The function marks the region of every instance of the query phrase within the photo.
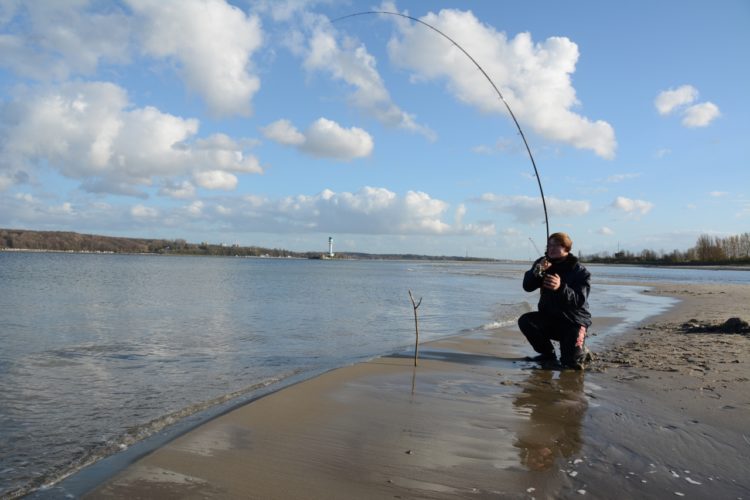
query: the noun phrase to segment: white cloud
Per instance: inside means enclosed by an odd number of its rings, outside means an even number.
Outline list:
[[[421,18],[455,40],[477,60],[498,87],[520,121],[548,139],[567,143],[577,148],[588,149],[605,158],[614,158],[616,142],[613,127],[604,121],[592,121],[572,111],[579,103],[571,81],[579,55],[578,46],[566,37],[551,37],[540,43],[533,43],[530,33],[521,33],[512,39],[479,21],[472,12],[444,8],[438,14],[430,13]],[[388,46],[390,55],[395,63],[414,72],[414,80],[446,79],[449,89],[460,100],[485,112],[508,113],[494,90],[482,74],[461,51],[432,31],[421,25],[407,23],[397,17],[396,22],[401,36],[390,39]]]
[[[728,192],[720,191],[712,191],[708,194],[712,197],[720,198],[721,197],[725,197],[729,195],[729,193]]]
[[[230,219],[235,226],[243,230],[285,232],[326,232],[362,234],[413,235],[437,235],[494,234],[494,227],[490,224],[464,224],[462,219],[465,212],[452,224],[445,219],[449,216],[449,204],[424,192],[410,191],[401,196],[385,188],[365,187],[356,192],[336,192],[326,189],[315,195],[300,195],[284,197],[276,200],[257,196],[247,196],[235,206],[231,200],[223,204],[224,210],[231,213]]]
[[[511,215],[519,222],[529,224],[540,222],[544,224],[544,208],[540,197],[498,195],[490,193],[485,193],[477,201],[489,204],[493,210]],[[545,197],[549,217],[557,216],[564,217],[585,215],[590,209],[589,201],[573,200],[565,200]]]
[[[126,63],[129,59],[129,39],[131,19],[117,7],[94,11],[88,2],[18,2],[15,9],[9,10],[6,19],[13,22],[18,28],[13,32],[9,31],[0,35],[0,67],[6,67],[20,76],[37,80],[63,80],[75,74],[91,75],[101,62]]]
[[[131,208],[130,212],[133,217],[140,218],[155,218],[159,216],[159,213],[157,209],[139,204]]]
[[[394,104],[376,68],[375,58],[369,54],[364,46],[347,37],[341,48],[329,26],[321,24],[315,27],[305,51],[304,67],[310,71],[324,71],[336,80],[341,80],[355,89],[348,99],[355,106],[373,116],[386,126],[400,128],[419,133],[431,140],[435,139],[435,133],[425,126],[417,123],[414,116],[405,112]]]
[[[614,235],[614,231],[611,228],[604,226],[596,230],[596,233],[605,236],[609,236]]]
[[[255,145],[255,141],[244,141],[238,142],[223,134],[215,134],[203,139],[196,139],[194,143],[185,145],[187,149],[192,152],[194,168],[216,169],[217,168],[233,172],[259,174],[264,172],[255,156],[247,154],[244,150]]]
[[[626,198],[627,197],[618,196],[611,205],[615,209],[634,215],[644,215],[651,211],[654,206],[654,204],[650,202],[642,200]]]
[[[718,118],[721,114],[718,107],[709,101],[704,103],[696,104],[686,109],[683,118],[682,123],[684,126],[693,128],[698,127],[703,127],[709,125],[714,119]]]
[[[320,118],[306,130],[306,141],[301,147],[306,151],[316,156],[346,160],[369,156],[374,146],[372,138],[366,131],[356,127],[345,129],[333,121],[324,118]]]
[[[690,104],[696,100],[698,96],[698,92],[696,88],[690,85],[683,85],[675,89],[670,89],[659,93],[654,102],[657,111],[662,115],[668,115],[677,108],[683,107]]]
[[[78,75],[88,76],[94,74],[102,63],[127,64],[136,50],[157,59],[174,63],[188,88],[203,98],[211,112],[218,116],[251,114],[251,100],[260,87],[260,78],[252,73],[251,56],[262,46],[263,34],[259,17],[250,15],[222,0],[125,0],[130,11],[120,6],[78,0],[74,2],[27,2],[19,5],[6,16],[16,29],[0,34],[0,67],[8,68],[19,76],[42,81],[65,80]]]
[[[260,87],[260,79],[249,72],[251,55],[262,46],[263,34],[259,17],[246,14],[240,9],[220,0],[127,0],[128,5],[135,11],[141,24],[143,51],[153,57],[170,59],[176,62],[188,87],[202,96],[211,111],[219,116],[251,114],[251,99]]]
[[[264,135],[268,138],[278,143],[285,145],[298,146],[304,143],[306,139],[304,135],[298,131],[290,121],[285,119],[280,119],[261,129]]]
[[[254,0],[252,8],[257,11],[271,16],[274,20],[279,22],[288,21],[295,16],[305,12],[310,8],[318,4],[327,4],[332,3],[331,0]]]
[[[196,200],[185,208],[185,210],[190,216],[197,217],[201,216],[203,211],[204,206],[204,202],[200,201],[201,200]]]
[[[162,195],[178,199],[183,199],[192,198],[196,194],[195,186],[188,181],[183,181],[178,183],[168,183],[160,189],[159,193]]]
[[[134,108],[130,105],[126,92],[115,84],[98,82],[73,82],[55,87],[31,87],[17,93],[14,98],[0,106],[0,118],[4,126],[0,131],[0,154],[5,160],[0,167],[15,169],[15,178],[24,178],[21,174],[47,168],[55,169],[68,178],[79,180],[84,188],[93,192],[106,192],[136,196],[144,196],[137,188],[153,185],[156,179],[167,185],[177,185],[187,176],[201,176],[201,172],[261,173],[262,169],[253,155],[249,154],[243,144],[221,134],[215,134],[206,138],[196,138],[199,126],[198,120],[166,114],[153,107]],[[227,189],[233,176],[226,174],[216,188]]]
[[[230,173],[218,170],[195,172],[194,179],[196,184],[204,188],[214,190],[220,189],[230,191],[236,188],[238,181],[237,177]]]
[[[662,91],[657,97],[654,102],[658,112],[662,115],[666,115],[670,114],[676,110],[680,111],[683,117],[681,122],[683,126],[692,128],[708,126],[710,123],[721,115],[719,108],[714,104],[710,102],[706,102],[690,105],[697,100],[699,94],[697,89],[690,85],[683,85],[675,89],[671,89],[666,91]]]
[[[262,129],[264,136],[281,144],[294,146],[306,153],[317,157],[337,159],[346,161],[369,156],[375,146],[372,137],[363,129],[356,127],[345,129],[335,122],[321,117],[310,125],[303,135],[287,120],[279,120],[270,124]]]
[[[75,215],[75,210],[70,202],[65,202],[58,206],[51,206],[49,212],[53,215]]]

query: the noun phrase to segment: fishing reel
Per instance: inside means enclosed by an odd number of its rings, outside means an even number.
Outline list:
[[[535,265],[533,269],[533,273],[536,278],[542,279],[546,276],[546,272],[544,268],[544,264],[546,261],[546,259],[542,259],[536,264]]]

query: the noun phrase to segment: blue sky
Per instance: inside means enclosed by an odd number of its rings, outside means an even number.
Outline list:
[[[570,233],[577,253],[688,249],[700,234],[727,236],[750,231],[750,128],[750,4],[746,1],[409,2],[128,0],[127,1],[0,2],[0,227],[64,231],[324,251],[331,235],[338,251],[473,256],[524,259],[536,256],[530,239],[543,248],[545,225],[539,189],[520,136],[490,84],[463,54],[432,30],[397,16],[366,15],[330,22],[338,17],[369,10],[399,11],[434,25],[464,47],[491,77],[518,118],[538,166],[549,212],[550,230]]]

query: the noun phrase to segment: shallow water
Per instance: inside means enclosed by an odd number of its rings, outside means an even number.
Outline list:
[[[100,457],[109,455],[192,414],[221,404],[247,400],[262,390],[378,355],[401,351],[412,345],[414,336],[413,310],[406,291],[424,299],[419,310],[420,341],[510,324],[536,303],[536,295],[522,292],[520,282],[526,264],[473,264],[377,261],[325,261],[0,252],[0,344],[0,436],[0,496],[45,484]],[[595,315],[621,317],[627,325],[668,307],[671,299],[641,294],[643,286],[617,287],[604,283],[609,275],[618,281],[628,278],[620,271],[598,266],[590,304]],[[633,268],[634,281],[663,280],[658,270]],[[700,271],[689,279],[703,279]]]

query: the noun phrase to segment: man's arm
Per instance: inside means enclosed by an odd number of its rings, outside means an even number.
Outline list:
[[[569,308],[580,308],[585,304],[590,291],[590,274],[587,270],[583,269],[578,272],[574,273],[569,283],[562,282],[557,292],[557,298],[565,304]]]
[[[543,256],[535,261],[531,268],[524,274],[523,285],[523,289],[527,292],[531,292],[536,290],[541,287],[543,282],[543,278],[537,276],[534,271],[538,264],[545,258]]]

